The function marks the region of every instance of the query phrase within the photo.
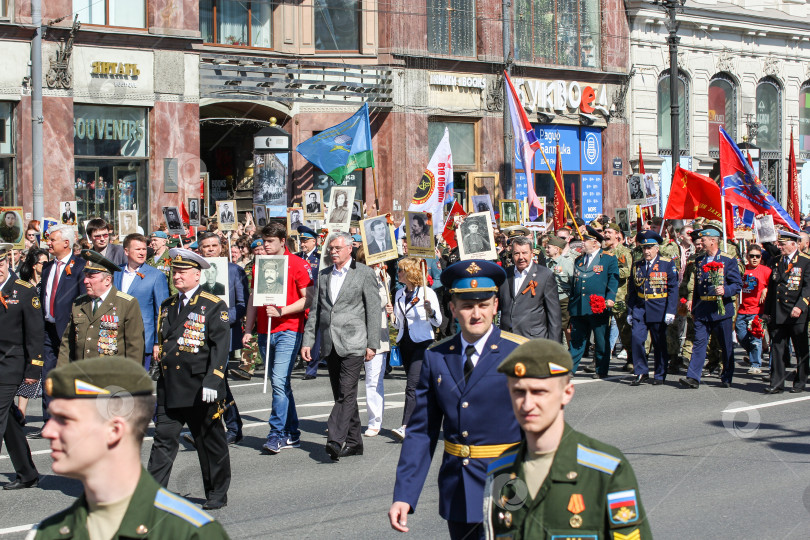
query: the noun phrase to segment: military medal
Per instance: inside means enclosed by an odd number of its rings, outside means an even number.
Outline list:
[[[572,528],[580,528],[582,525],[583,521],[582,517],[578,514],[576,514],[570,517],[569,523]]]
[[[512,515],[509,511],[505,511],[503,515],[503,520],[504,524],[507,528],[511,527],[513,520]]]

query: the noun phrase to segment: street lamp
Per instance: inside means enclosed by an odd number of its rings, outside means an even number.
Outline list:
[[[686,0],[654,0],[652,4],[662,6],[667,13],[668,17],[666,24],[669,33],[667,41],[669,46],[670,66],[670,103],[671,125],[672,165],[673,172],[680,159],[679,122],[678,79],[679,73],[677,59],[677,52],[680,39],[677,35],[679,24],[676,17],[677,10],[683,7]]]

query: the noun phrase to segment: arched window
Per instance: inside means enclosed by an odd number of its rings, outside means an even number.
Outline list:
[[[807,81],[801,85],[799,100],[799,117],[798,140],[798,145],[801,158],[806,159],[810,156],[810,81]]]
[[[671,131],[670,87],[669,71],[665,71],[660,75],[658,83],[658,146],[660,154],[671,154],[672,150]],[[689,155],[689,142],[688,119],[690,115],[689,105],[688,78],[683,72],[679,72],[678,77],[679,131],[679,144],[681,155]]]
[[[713,153],[719,152],[719,128],[723,128],[735,141],[737,137],[737,93],[736,82],[728,74],[720,73],[712,78],[709,85],[709,100],[708,115],[709,137],[709,150]]]
[[[756,142],[763,152],[780,152],[782,147],[781,126],[781,117],[782,113],[781,102],[782,87],[777,80],[767,77],[760,80],[757,86],[756,95],[757,135]]]

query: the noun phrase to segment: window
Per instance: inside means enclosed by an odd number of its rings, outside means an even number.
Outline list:
[[[146,0],[73,0],[73,13],[79,17],[79,21],[84,24],[137,28],[146,28]]]
[[[314,0],[314,27],[315,49],[321,51],[359,51],[359,22],[360,0]]]
[[[735,141],[737,124],[736,113],[736,84],[732,78],[724,74],[719,74],[712,78],[709,87],[709,109],[708,113],[709,137],[709,152],[719,152],[719,127],[724,128]]]
[[[658,143],[659,153],[671,155],[672,150],[671,131],[670,86],[669,72],[668,71],[659,76],[658,89]],[[679,132],[679,146],[681,155],[688,155],[689,147],[688,119],[690,114],[688,95],[688,78],[680,71],[678,78]]]
[[[466,167],[473,169],[477,166],[476,155],[475,130],[475,124],[471,122],[456,122],[430,121],[428,124],[428,135],[429,155],[432,155],[444,135],[445,127],[449,128],[449,135],[454,167]]]
[[[14,162],[15,153],[14,136],[15,131],[12,120],[14,107],[11,102],[0,102],[0,206],[7,206],[14,205],[16,201],[16,192],[13,173],[15,169]]]
[[[238,46],[265,48],[272,48],[272,22],[273,0],[264,0],[253,2],[243,2],[236,0],[201,0],[200,7],[200,29],[204,42]]]
[[[763,152],[771,151],[776,152],[781,151],[781,87],[777,81],[769,77],[760,80],[756,92],[756,115],[758,124],[756,142]]]
[[[515,11],[515,54],[518,59],[523,61],[570,66],[597,67],[601,65],[600,59],[601,23],[598,0],[517,0]]]
[[[432,53],[459,56],[472,57],[476,55],[475,38],[475,16],[476,6],[474,0],[427,0],[427,19],[428,51]]]
[[[806,81],[801,87],[799,99],[799,128],[798,139],[800,156],[805,159],[810,155],[810,81]]]

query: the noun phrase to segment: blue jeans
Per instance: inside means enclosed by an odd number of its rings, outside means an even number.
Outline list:
[[[753,368],[761,368],[761,364],[762,342],[761,338],[755,338],[748,330],[748,323],[755,318],[756,314],[738,314],[735,327],[737,338],[741,346],[748,352],[749,358]]]
[[[271,349],[265,369],[269,369],[272,389],[272,410],[269,420],[270,432],[267,438],[276,437],[285,439],[289,437],[296,438],[300,437],[299,423],[291,386],[291,374],[295,359],[301,346],[303,334],[289,330],[270,334],[270,345]],[[259,351],[265,359],[268,343],[267,334],[259,334],[258,339]]]

